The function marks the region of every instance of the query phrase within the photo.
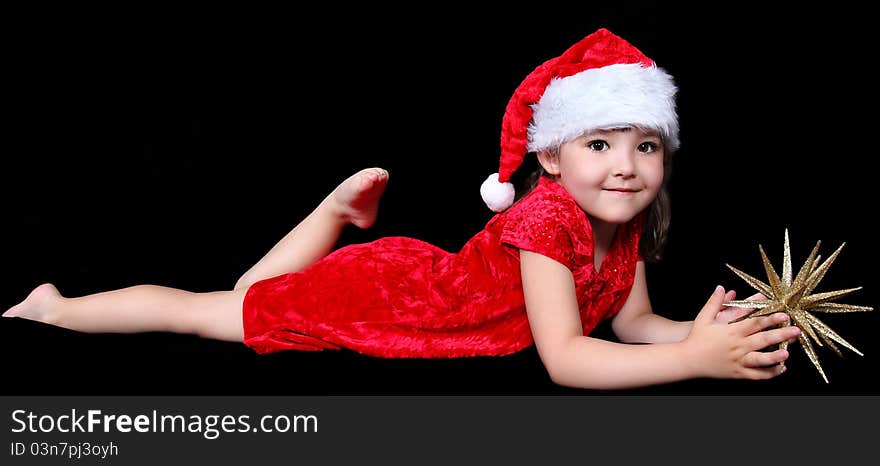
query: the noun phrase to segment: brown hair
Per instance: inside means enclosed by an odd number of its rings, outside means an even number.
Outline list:
[[[667,240],[671,213],[670,199],[667,188],[671,174],[672,153],[664,150],[664,180],[656,197],[645,210],[645,219],[639,245],[639,252],[646,261],[655,262],[660,260]],[[535,157],[529,157],[529,164],[537,166],[528,176],[525,180],[519,183],[524,188],[518,192],[517,201],[533,190],[542,176],[553,178],[553,175],[548,174],[537,162]],[[561,147],[557,146],[548,150],[552,156],[558,156]]]

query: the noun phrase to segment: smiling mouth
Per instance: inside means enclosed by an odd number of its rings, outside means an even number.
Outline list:
[[[616,193],[629,194],[638,192],[640,190],[634,189],[603,189],[606,191],[614,192]]]

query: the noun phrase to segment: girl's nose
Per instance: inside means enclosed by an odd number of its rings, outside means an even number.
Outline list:
[[[615,157],[613,169],[614,176],[617,176],[627,178],[634,176],[635,172],[634,154],[622,153]]]

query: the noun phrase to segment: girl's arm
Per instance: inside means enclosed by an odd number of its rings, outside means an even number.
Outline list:
[[[617,389],[658,384],[699,377],[766,379],[781,374],[783,366],[775,364],[786,359],[789,354],[784,350],[763,353],[757,350],[795,337],[796,326],[762,331],[783,321],[788,317],[780,313],[729,324],[720,322],[715,318],[722,309],[724,290],[719,287],[695,320],[689,335],[681,342],[644,345],[631,345],[606,341],[584,336],[575,294],[575,285],[571,272],[563,265],[543,255],[520,250],[524,296],[530,325],[538,352],[552,380],[560,385],[596,389]]]
[[[637,263],[633,286],[626,302],[612,321],[612,328],[615,334],[621,341],[629,343],[669,343],[683,341],[690,332],[693,321],[683,322],[673,321],[653,313],[647,288],[644,262],[640,261]]]
[[[684,340],[690,333],[695,321],[681,322],[667,319],[654,313],[651,307],[651,300],[648,295],[648,283],[645,277],[645,263],[640,261],[636,265],[636,274],[630,294],[623,306],[611,322],[611,327],[619,340],[628,343],[671,343]],[[751,309],[735,307],[726,307],[714,318],[721,323],[727,323],[749,313]],[[733,301],[736,297],[736,291],[730,290],[724,296],[724,301]],[[765,299],[763,294],[757,293],[745,299]]]
[[[689,334],[693,325],[693,321],[674,321],[653,313],[648,292],[644,263],[640,260],[637,264],[633,285],[630,294],[622,308],[612,320],[612,328],[616,336],[622,341],[628,343],[670,343],[684,340]],[[727,307],[715,317],[718,322],[727,323],[749,313],[751,309],[732,307]],[[726,293],[724,297],[725,302],[736,299],[736,292],[732,290]],[[746,300],[761,299],[767,299],[759,292]]]

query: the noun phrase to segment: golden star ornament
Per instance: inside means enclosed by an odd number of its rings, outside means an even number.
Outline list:
[[[767,284],[727,264],[732,271],[763,295],[767,299],[727,301],[725,305],[754,310],[730,323],[748,318],[768,315],[778,312],[785,312],[790,318],[783,326],[794,324],[801,330],[798,339],[806,354],[827,384],[828,380],[820,364],[811,340],[819,346],[826,344],[842,358],[842,354],[835,342],[862,356],[859,351],[816,317],[812,313],[842,313],[872,311],[873,307],[835,303],[830,301],[861,289],[861,287],[813,294],[813,291],[825,275],[845,244],[844,242],[830,257],[820,264],[821,257],[817,254],[822,241],[817,243],[796,276],[792,279],[792,267],[788,229],[785,233],[782,275],[778,276],[760,244],[759,249],[768,280]],[[780,348],[787,349],[787,342],[782,342]]]

